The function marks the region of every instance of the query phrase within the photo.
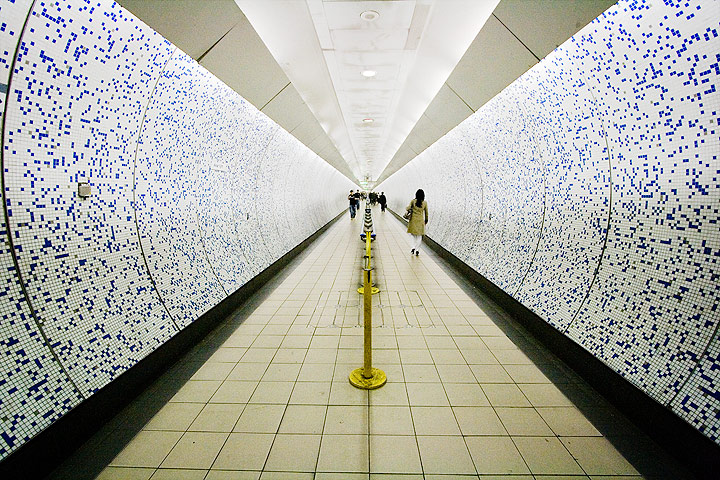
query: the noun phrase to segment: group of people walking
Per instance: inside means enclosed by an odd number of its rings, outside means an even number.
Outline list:
[[[422,242],[422,238],[425,232],[425,227],[429,219],[427,203],[425,200],[425,195],[423,189],[418,189],[414,197],[406,208],[406,212],[404,218],[408,220],[407,233],[411,234],[411,255],[419,256],[419,248]],[[348,196],[350,216],[353,220],[360,205],[360,199],[365,197],[363,192],[351,190]],[[377,198],[377,201],[381,206],[382,213],[386,210],[387,200],[383,191]],[[371,193],[371,199],[374,194]]]

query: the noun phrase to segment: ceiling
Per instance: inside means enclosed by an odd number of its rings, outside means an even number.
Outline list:
[[[611,5],[615,0],[410,0],[345,1],[340,0],[119,0],[119,3],[180,48],[354,182],[372,187],[388,177],[483,105],[496,94]],[[372,12],[373,20],[361,18],[362,12]],[[364,70],[375,71],[375,76],[363,77]]]

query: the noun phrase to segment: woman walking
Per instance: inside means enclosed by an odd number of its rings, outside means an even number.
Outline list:
[[[406,212],[410,215],[407,232],[410,233],[412,238],[411,243],[412,248],[410,253],[419,256],[419,247],[422,241],[422,237],[425,231],[425,225],[429,220],[427,202],[424,201],[425,195],[423,189],[418,189],[415,196],[406,209]]]

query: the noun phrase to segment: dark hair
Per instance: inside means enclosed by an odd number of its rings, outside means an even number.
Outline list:
[[[422,189],[418,189],[415,196],[416,200],[416,206],[421,209],[425,196],[424,192]]]

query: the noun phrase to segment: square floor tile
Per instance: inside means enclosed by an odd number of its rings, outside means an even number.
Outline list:
[[[406,382],[418,383],[419,382],[430,382],[439,383],[440,379],[434,366],[435,365],[415,365],[403,364],[403,371]]]
[[[422,480],[429,477],[425,477],[421,474],[387,474],[371,473],[369,478],[372,480]],[[438,480],[455,480],[459,477],[444,477]],[[477,478],[470,477],[471,480],[477,480]]]
[[[329,399],[331,387],[331,382],[297,382],[294,387],[289,402],[291,404],[325,405],[329,404]]]
[[[273,359],[273,363],[289,363],[302,364],[308,351],[307,349],[287,348],[280,348]]]
[[[374,364],[375,367],[380,369],[386,374],[387,382],[390,383],[404,383],[404,376],[401,364]]]
[[[208,470],[206,469],[170,469],[163,468],[156,470],[150,480],[204,480]]]
[[[496,406],[529,407],[531,406],[527,399],[516,385],[512,384],[482,384],[481,387],[485,394],[491,405]]]
[[[382,473],[421,473],[422,471],[417,443],[415,436],[388,436],[370,435],[370,471]]]
[[[460,435],[460,430],[452,410],[450,407],[412,407],[411,409],[413,422],[415,427],[415,431],[417,435]]]
[[[164,469],[165,468],[209,469],[229,434],[225,433],[191,432],[186,432],[165,459],[161,465]]]
[[[466,365],[467,363],[465,359],[461,353],[457,348],[451,349],[431,349],[431,354],[434,360],[434,363],[438,365]]]
[[[203,404],[199,403],[175,403],[171,402],[162,407],[143,428],[145,430],[158,430],[181,431],[186,431],[191,424],[203,408]]]
[[[472,365],[490,365],[499,363],[496,357],[493,353],[488,350],[472,349],[462,349],[461,353],[467,364]]]
[[[332,382],[329,401],[331,405],[368,405],[368,391],[354,387],[347,381],[342,382]]]
[[[306,364],[335,364],[336,358],[339,350],[333,348],[331,349],[312,348],[308,350],[303,363]]]
[[[224,470],[262,470],[266,460],[275,436],[274,434],[231,433],[212,466],[213,469]]]
[[[381,388],[375,390],[371,390],[368,392],[370,404],[374,406],[379,405],[409,405],[408,397],[405,383],[391,383],[389,382]]]
[[[423,469],[425,474],[474,474],[477,473],[462,436],[417,436]]]
[[[327,407],[318,405],[289,405],[286,409],[278,433],[309,434],[322,434],[324,425]]]
[[[487,337],[483,337],[482,339],[486,346],[493,351],[500,350],[511,350],[519,348],[512,340],[505,336],[489,336]]]
[[[207,362],[199,368],[191,378],[191,380],[224,380],[235,366],[233,363],[227,363]]]
[[[478,383],[484,384],[485,383],[515,383],[509,375],[502,365],[471,365],[470,367]]]
[[[283,382],[261,381],[256,388],[249,400],[248,403],[281,404],[287,404],[294,386],[294,382]]]
[[[403,354],[403,350],[409,350],[418,349],[427,351],[429,357],[429,351],[426,349],[428,348],[424,338],[419,334],[417,335],[402,335],[397,337],[398,346],[401,351],[401,358]],[[403,364],[405,361],[403,358]]]
[[[114,459],[110,463],[111,466],[143,467],[158,467],[177,442],[182,436],[184,432],[152,431],[141,431],[136,435]]]
[[[510,435],[535,436],[549,436],[554,435],[552,431],[535,409],[530,407],[496,407],[495,409],[504,426]]]
[[[246,405],[244,404],[207,404],[190,426],[188,430],[193,431],[220,432],[231,432]]]
[[[209,401],[211,403],[247,403],[257,386],[257,382],[251,381],[232,381],[228,380],[223,382]]]
[[[248,404],[244,410],[233,430],[234,432],[257,433],[276,433],[282,419],[285,409],[285,405],[259,404]]]
[[[585,474],[562,443],[555,437],[512,437],[515,444],[533,474]]]
[[[324,349],[336,349],[339,345],[339,341],[340,337],[330,336],[320,336],[316,335],[312,337],[309,347],[311,350],[319,348]]]
[[[332,405],[327,408],[324,430],[324,434],[336,434],[367,435],[369,431],[368,422],[368,408],[365,406],[338,406]]]
[[[517,474],[530,473],[522,457],[512,441],[510,437],[503,437],[485,436],[483,437],[466,437],[466,442],[478,473],[479,475],[496,474]]]
[[[415,433],[409,406],[371,406],[369,411],[370,431],[370,435],[414,435]]]
[[[574,406],[573,402],[567,398],[557,386],[550,384],[519,384],[518,386],[532,404],[533,406],[538,407],[565,406]]]
[[[255,339],[254,335],[235,334],[228,337],[226,341],[222,344],[221,348],[243,348],[247,349],[252,343]]]
[[[264,469],[271,471],[314,472],[318,458],[321,436],[315,435],[278,434],[275,438]]]
[[[234,364],[238,362],[247,350],[246,348],[238,348],[220,347],[208,360],[208,362],[223,362],[230,363]]]
[[[430,355],[430,351],[426,348],[421,349],[401,349],[399,353],[403,364],[408,364],[419,365],[423,364],[430,365],[434,363],[432,356]]]
[[[308,335],[303,336],[297,335],[294,335],[285,337],[280,347],[282,349],[288,348],[289,349],[297,349],[295,348],[303,349],[307,349],[309,346],[313,337]]]
[[[451,406],[489,406],[490,404],[479,384],[463,384],[449,383],[443,385],[449,400]]]
[[[235,470],[231,471],[215,470],[210,470],[204,480],[256,480],[260,479],[261,472],[241,471]]]
[[[470,383],[474,384],[478,382],[472,372],[472,371],[468,365],[436,365],[437,370],[443,384],[444,383]]]
[[[317,468],[317,472],[369,472],[368,443],[368,435],[323,435],[321,443],[320,451]]]
[[[605,437],[564,437],[562,442],[585,471],[590,475],[638,475],[637,471],[615,448]]]
[[[288,381],[295,382],[300,371],[301,365],[297,364],[291,364],[271,363],[262,378],[262,382],[269,381]]]
[[[539,368],[534,365],[511,365],[509,364],[504,366],[507,372],[516,383],[531,384],[535,383],[546,384],[552,383]]]
[[[398,349],[375,349],[372,354],[373,366],[379,367],[383,367],[387,365],[398,365],[401,363]]]
[[[240,361],[240,363],[263,363],[267,364],[271,362],[277,351],[275,348],[260,348],[251,347],[247,351],[243,356]]]
[[[495,357],[501,364],[505,365],[509,365],[513,364],[517,365],[522,364],[528,365],[532,365],[533,361],[526,356],[522,351],[514,349],[508,350],[504,350],[493,350],[492,352]]]
[[[480,338],[473,336],[468,337],[460,337],[454,338],[454,342],[459,349],[464,352],[466,350],[481,350],[489,352],[489,350],[482,340]]]
[[[508,435],[502,423],[492,407],[453,407],[453,411],[461,431],[463,435]]]
[[[325,364],[316,364],[304,363],[301,368],[300,372],[297,379],[298,382],[331,382],[335,366],[331,363]]]
[[[217,380],[208,381],[198,380],[190,380],[185,383],[171,399],[170,402],[191,402],[206,403],[220,386],[222,382]]]
[[[449,402],[442,383],[407,383],[406,385],[409,401],[411,406],[449,406]]]
[[[94,480],[149,480],[155,471],[155,468],[117,467],[109,466],[102,471]]]
[[[261,379],[268,366],[268,363],[238,363],[230,373],[227,378],[227,380],[257,381]]]
[[[602,436],[601,434],[585,416],[576,407],[544,407],[536,409],[557,436]]]
[[[456,350],[458,347],[455,342],[453,338],[449,335],[434,335],[432,336],[426,336],[425,338],[428,348],[433,349],[449,349]],[[427,330],[423,332],[429,335],[430,331]]]

